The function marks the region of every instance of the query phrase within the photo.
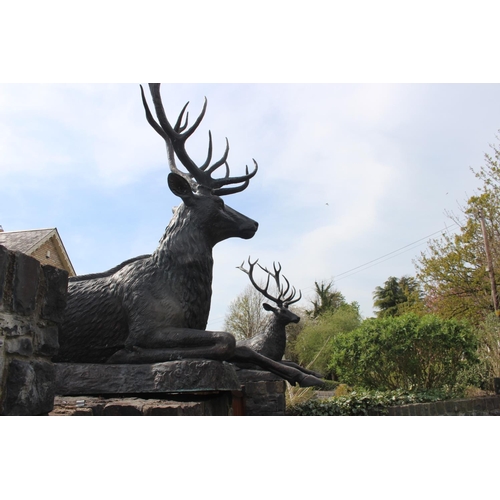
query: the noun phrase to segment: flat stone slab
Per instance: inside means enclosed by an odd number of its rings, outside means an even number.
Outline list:
[[[137,394],[158,393],[191,393],[240,390],[241,384],[232,365],[228,363],[210,360],[196,359],[190,359],[151,364],[90,364],[68,363],[55,363],[55,395],[66,395]]]
[[[56,396],[54,402],[54,408],[48,416],[227,416],[232,415],[231,396],[228,392],[219,392],[211,396],[194,396],[192,401],[150,398],[144,399],[136,397],[106,398],[99,396]],[[183,398],[178,395],[169,397]]]

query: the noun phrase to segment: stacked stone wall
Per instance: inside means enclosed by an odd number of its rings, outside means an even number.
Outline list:
[[[286,384],[284,380],[273,374],[265,371],[240,369],[242,370],[237,370],[237,375],[242,386],[243,398],[243,415],[250,416],[281,416],[285,415],[285,396]]]
[[[13,252],[0,245],[0,415],[46,415],[53,409],[55,372],[50,358],[58,352],[58,328],[66,303],[68,273],[55,267],[42,265],[35,259],[19,252]]]

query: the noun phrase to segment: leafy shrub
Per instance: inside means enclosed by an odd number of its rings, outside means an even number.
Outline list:
[[[397,317],[390,317],[365,320],[357,330],[337,335],[332,341],[332,354],[330,368],[338,377],[341,382],[370,389],[388,390],[401,389],[411,390],[453,387],[465,381],[460,376],[478,362],[477,353],[477,340],[470,326],[466,323],[454,320],[445,320],[432,315],[418,316],[412,313]]]
[[[476,386],[486,390],[494,390],[493,383],[493,378],[500,377],[500,320],[495,314],[491,314],[477,327],[475,332],[478,340],[478,351],[479,363],[473,366],[465,375],[469,381]]]
[[[422,391],[412,392],[402,390],[388,391],[378,391],[358,390],[346,395],[321,400],[319,399],[313,399],[293,405],[287,408],[287,415],[294,416],[352,416],[375,415],[387,415],[389,407],[416,403],[433,402],[447,399],[458,396],[460,393],[451,393],[447,391],[439,390]]]
[[[341,306],[333,312],[326,313],[319,317],[315,320],[308,323],[298,335],[293,347],[294,351],[299,363],[323,374],[325,378],[330,378],[331,374],[329,368],[332,352],[331,341],[339,333],[352,331],[361,324],[361,318],[358,305],[354,303],[352,304],[346,304]]]

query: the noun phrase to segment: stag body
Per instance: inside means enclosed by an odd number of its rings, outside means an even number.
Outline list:
[[[169,185],[174,193],[185,198],[167,228],[158,248],[152,256],[143,256],[125,263],[106,273],[75,278],[70,281],[67,310],[61,331],[59,361],[86,362],[126,361],[144,362],[161,361],[183,357],[179,349],[188,350],[195,356],[223,360],[232,354],[234,343],[230,335],[220,332],[204,332],[210,311],[213,260],[211,251],[216,243],[231,237],[251,238],[259,226],[255,222],[225,205],[219,196],[194,194],[185,179],[175,174],[169,174]]]
[[[261,304],[265,310],[272,313],[269,318],[262,332],[248,339],[237,341],[237,346],[246,346],[263,355],[276,361],[281,361],[285,352],[286,344],[286,326],[291,323],[298,323],[301,318],[285,307],[276,308],[266,303]]]

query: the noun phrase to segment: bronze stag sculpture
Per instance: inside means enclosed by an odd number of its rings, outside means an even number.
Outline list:
[[[322,377],[319,373],[305,368],[293,362],[282,359],[285,353],[287,339],[286,332],[286,326],[291,323],[296,323],[300,322],[300,317],[289,309],[291,305],[298,302],[302,296],[301,291],[296,299],[296,289],[290,286],[288,279],[281,273],[281,264],[273,264],[274,273],[260,265],[257,260],[252,263],[250,257],[248,261],[249,269],[245,269],[243,262],[238,268],[247,274],[254,288],[258,291],[267,299],[275,303],[276,307],[266,302],[262,303],[263,308],[271,314],[263,331],[248,339],[237,341],[237,347],[245,346],[266,357],[285,365],[293,367],[303,372],[318,377]],[[267,281],[264,289],[258,285],[254,277],[254,270],[256,264],[267,274]],[[274,280],[277,291],[277,297],[269,292],[270,278]],[[281,283],[281,277],[285,280],[286,285]]]
[[[236,348],[234,336],[226,332],[205,331],[211,303],[213,262],[212,249],[218,243],[230,237],[252,238],[257,230],[258,223],[226,205],[221,196],[243,191],[259,168],[254,160],[254,169],[241,176],[231,177],[227,161],[229,146],[226,138],[226,148],[223,156],[212,164],[212,139],[210,131],[207,159],[198,167],[186,152],[185,143],[197,128],[205,115],[207,103],[206,98],[202,111],[192,126],[188,128],[187,103],[183,108],[174,126],[169,123],[162,104],[159,84],[149,84],[158,122],[153,118],[141,85],[141,94],[147,120],[157,133],[165,140],[170,170],[168,184],[171,191],[182,200],[168,225],[157,249],[152,255],[145,255],[126,261],[107,272],[70,278],[66,313],[59,332],[60,352],[54,360],[58,362],[97,363],[153,363],[188,358],[197,358],[251,362],[277,374],[293,383],[304,385],[320,385],[321,380],[280,364],[244,346]],[[224,164],[226,172],[222,178],[211,177],[215,171]],[[188,171],[183,173],[176,166],[175,155]]]

